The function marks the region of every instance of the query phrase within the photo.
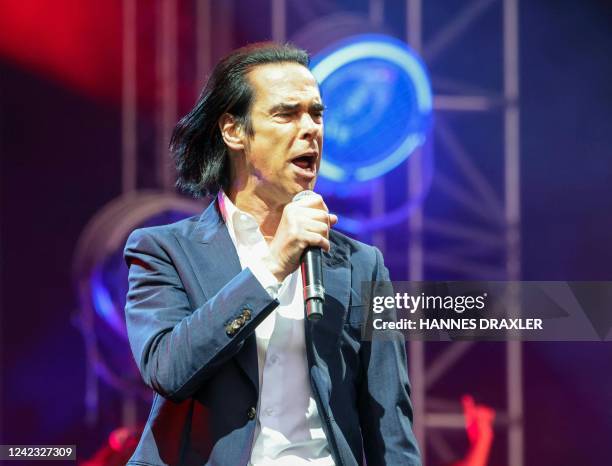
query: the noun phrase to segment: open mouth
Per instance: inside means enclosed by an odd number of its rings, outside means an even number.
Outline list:
[[[291,163],[295,165],[303,170],[315,172],[316,168],[316,158],[317,160],[316,154],[304,154],[291,160]]]

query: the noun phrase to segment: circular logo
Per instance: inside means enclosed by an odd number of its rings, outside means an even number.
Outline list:
[[[400,41],[387,36],[368,34],[355,36],[339,42],[317,54],[311,64],[312,73],[320,84],[321,94],[326,105],[324,147],[324,155],[320,169],[320,177],[333,183],[350,184],[366,182],[384,175],[407,159],[424,142],[431,122],[432,94],[426,70],[422,62],[408,46]]]

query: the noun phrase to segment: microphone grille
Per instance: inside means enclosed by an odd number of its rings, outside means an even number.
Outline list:
[[[293,197],[292,202],[295,202],[303,198],[314,195],[316,196],[317,194],[311,190],[305,190],[298,193]]]

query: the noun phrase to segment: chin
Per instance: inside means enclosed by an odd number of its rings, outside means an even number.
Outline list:
[[[305,181],[297,183],[299,187],[295,191],[294,195],[305,190],[314,190],[315,182],[313,181]]]
[[[284,205],[291,202],[295,195],[305,190],[313,190],[315,185],[315,180],[293,180],[293,181],[284,185],[277,185],[268,192],[272,195],[275,202]]]

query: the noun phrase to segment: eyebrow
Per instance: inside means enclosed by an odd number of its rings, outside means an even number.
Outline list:
[[[302,105],[298,103],[294,104],[281,103],[273,106],[270,110],[269,113],[284,112],[290,112],[297,111]],[[309,105],[309,111],[313,112],[321,112],[325,110],[325,106],[321,103],[317,102]]]

